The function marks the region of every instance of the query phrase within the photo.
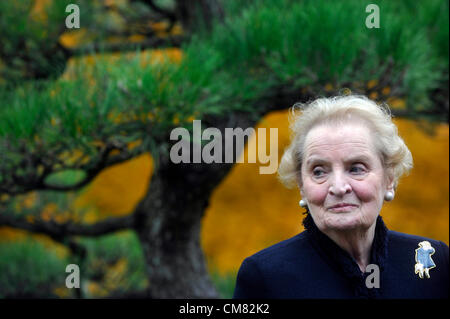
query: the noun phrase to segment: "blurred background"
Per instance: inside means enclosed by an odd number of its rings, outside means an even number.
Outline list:
[[[400,133],[413,154],[414,167],[409,176],[402,178],[394,201],[384,205],[381,213],[389,229],[449,242],[448,11],[449,1],[384,1],[202,0],[194,1],[172,0],[19,0],[0,3],[0,298],[178,298],[198,296],[231,298],[238,269],[245,257],[302,231],[303,212],[298,205],[299,191],[284,188],[275,175],[259,175],[260,163],[175,165],[168,160],[171,130],[177,126],[192,130],[192,120],[202,120],[204,127],[278,128],[278,158],[289,143],[288,110],[295,102],[306,102],[319,96],[358,93],[389,105]],[[80,265],[81,289],[66,288],[66,264]],[[66,6],[71,3],[79,5],[80,28],[68,29]],[[379,28],[368,28],[366,8],[371,3],[379,5]],[[251,136],[241,156],[247,159],[258,136]]]

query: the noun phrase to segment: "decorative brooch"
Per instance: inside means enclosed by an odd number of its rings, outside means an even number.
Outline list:
[[[427,278],[430,278],[429,270],[437,266],[435,264],[431,257],[435,252],[435,250],[428,241],[423,241],[418,244],[419,248],[415,249],[415,262],[416,260],[415,269],[415,274],[418,274],[421,279],[425,278],[424,277],[424,273]]]

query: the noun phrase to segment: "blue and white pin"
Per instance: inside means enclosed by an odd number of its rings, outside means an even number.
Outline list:
[[[415,262],[416,260],[415,269],[415,274],[418,274],[421,279],[425,278],[424,277],[424,273],[427,278],[430,278],[429,270],[437,266],[435,264],[431,257],[435,252],[435,250],[428,241],[423,241],[418,244],[419,248],[415,249]]]

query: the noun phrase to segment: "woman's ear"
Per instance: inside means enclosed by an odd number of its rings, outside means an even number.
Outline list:
[[[395,191],[396,185],[393,170],[391,169],[387,169],[386,180],[386,185],[387,191]]]
[[[302,185],[300,184],[298,184],[298,186],[300,193],[301,197],[304,198],[304,194]]]
[[[301,198],[305,198],[303,188],[301,184],[299,183],[298,182],[298,187],[300,192]]]
[[[302,183],[301,174],[297,174],[296,181],[297,181],[297,185],[300,191],[302,192]]]

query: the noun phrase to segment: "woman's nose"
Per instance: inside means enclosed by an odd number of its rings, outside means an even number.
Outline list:
[[[336,196],[342,196],[352,191],[352,188],[345,176],[341,173],[335,173],[332,178],[330,182],[329,191],[330,194]]]

